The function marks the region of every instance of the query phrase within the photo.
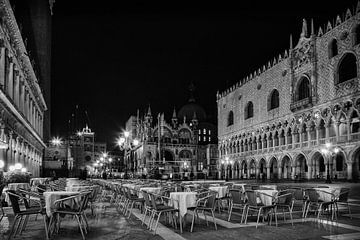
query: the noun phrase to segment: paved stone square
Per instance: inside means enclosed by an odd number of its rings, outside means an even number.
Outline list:
[[[282,213],[278,213],[278,227],[275,227],[275,222],[273,221],[271,226],[266,222],[260,223],[257,229],[255,228],[256,216],[248,217],[248,224],[240,224],[240,213],[236,212],[233,214],[230,222],[227,221],[228,214],[226,210],[220,214],[217,210],[215,215],[218,228],[217,232],[210,217],[208,217],[209,223],[208,227],[203,215],[199,214],[200,220],[195,222],[193,233],[190,233],[190,228],[192,216],[190,212],[186,215],[184,231],[181,235],[179,229],[175,229],[165,222],[164,218],[161,219],[156,235],[145,227],[141,225],[141,220],[142,214],[136,209],[130,219],[126,218],[108,203],[104,203],[105,208],[97,208],[95,216],[91,216],[89,209],[87,215],[89,219],[90,231],[86,236],[87,239],[100,239],[104,240],[127,239],[131,240],[146,239],[152,239],[156,240],[165,239],[177,240],[224,239],[314,239],[360,239],[360,184],[348,183],[343,183],[342,186],[346,186],[351,188],[350,200],[349,200],[353,217],[351,220],[344,208],[339,209],[342,213],[336,222],[330,221],[327,216],[323,216],[320,220],[316,220],[314,214],[310,214],[307,219],[300,218],[300,209],[295,209],[294,218],[294,226],[291,225],[288,214],[284,222]],[[45,239],[43,221],[40,215],[35,221],[35,216],[32,216],[26,229],[21,236],[17,236],[16,239],[32,240]],[[78,229],[76,221],[66,216],[62,223],[59,234],[52,236],[52,239],[66,240],[67,239],[81,239],[81,235]],[[12,209],[8,207],[5,208],[6,215],[0,223],[0,239],[6,239],[8,235],[10,227],[13,221]],[[305,183],[311,186],[311,183]]]

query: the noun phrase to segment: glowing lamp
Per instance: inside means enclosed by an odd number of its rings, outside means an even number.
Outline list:
[[[124,131],[124,135],[126,138],[129,137],[130,133],[129,131]]]
[[[112,162],[112,158],[107,159],[110,161],[108,162]]]
[[[3,168],[5,164],[3,160],[0,160],[0,168]]]
[[[139,144],[139,140],[135,139],[133,141],[133,145],[136,146]]]
[[[24,172],[22,173],[27,172],[27,169],[25,168],[21,168],[21,172]]]
[[[331,143],[327,143],[325,144],[326,148],[330,148],[331,147]]]
[[[16,170],[21,170],[22,168],[22,164],[20,163],[16,163],[15,166],[14,166]]]
[[[10,167],[9,165],[9,171],[14,171],[15,170],[15,166],[11,165]]]

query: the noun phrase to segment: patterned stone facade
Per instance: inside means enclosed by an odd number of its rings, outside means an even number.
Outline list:
[[[230,88],[224,92],[217,94],[219,150],[218,173],[220,177],[235,178],[259,178],[264,175],[267,179],[276,178],[290,178],[294,179],[303,178],[311,179],[324,177],[328,174],[333,178],[342,178],[351,179],[359,177],[360,167],[359,161],[360,137],[359,119],[360,103],[359,81],[360,33],[360,5],[355,12],[347,11],[343,18],[337,17],[334,27],[329,21],[326,29],[320,29],[315,33],[313,22],[309,24],[304,20],[298,43],[294,46],[290,36],[290,49]]]
[[[44,113],[47,109],[45,102],[30,60],[27,53],[23,40],[12,9],[8,0],[0,0],[0,159],[5,162],[4,170],[8,170],[8,166],[20,163],[35,176],[39,176],[42,163],[43,152],[46,146],[43,140],[43,125]]]

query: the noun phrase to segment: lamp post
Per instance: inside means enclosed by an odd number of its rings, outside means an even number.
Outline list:
[[[127,178],[128,162],[127,155],[127,153],[130,149],[130,151],[134,149],[139,145],[139,141],[137,139],[133,139],[131,142],[129,138],[130,136],[130,132],[126,131],[124,131],[122,136],[118,139],[117,143],[120,149],[120,150],[124,150],[124,155],[125,173],[125,178]],[[131,151],[130,154],[131,156]]]
[[[330,175],[330,160],[332,160],[335,155],[339,152],[339,149],[335,147],[333,147],[331,143],[326,143],[325,146],[325,148],[322,148],[321,151],[326,157],[327,159],[327,172],[326,183],[332,183]]]

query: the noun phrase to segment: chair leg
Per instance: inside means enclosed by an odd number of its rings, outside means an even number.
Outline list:
[[[15,226],[17,225],[17,221],[19,221],[20,217],[21,216],[15,216],[14,221],[11,228],[8,238],[8,240],[10,240],[12,235],[13,235],[15,230]]]
[[[347,208],[348,208],[348,212],[350,216],[350,217],[352,220],[352,216],[349,204],[346,202]]]
[[[258,211],[257,221],[256,225],[256,229],[258,227],[259,217],[260,219],[260,214],[262,210],[262,209],[261,207]]]
[[[82,237],[83,240],[85,240],[85,238],[81,223],[79,217],[80,216],[75,215],[76,219],[78,223],[79,227]]]
[[[16,227],[14,234],[15,237],[19,232],[21,228],[19,227],[21,226],[24,219],[22,218],[25,216],[19,216],[19,220]]]
[[[214,214],[214,212],[215,211],[211,210],[212,215],[215,228],[215,230],[217,230],[217,226]]]
[[[145,212],[144,212],[142,220],[142,224],[141,224],[142,226],[145,222],[145,220],[148,209],[149,208],[145,207]]]
[[[156,236],[156,232],[159,220],[162,212],[160,212],[159,211],[158,216],[155,226],[154,231],[154,233]]]
[[[194,213],[192,219],[191,227],[190,232],[193,232],[193,227],[195,219],[195,215],[197,214],[197,210],[195,208]]]
[[[209,226],[207,219],[207,217],[205,213],[205,211],[203,211],[204,216],[207,226]]]
[[[48,231],[48,226],[46,220],[46,214],[44,214],[43,217],[45,232],[46,240],[50,239],[49,238]]]
[[[230,209],[229,214],[228,221],[230,221],[233,207],[233,203],[231,201],[230,203]]]
[[[291,221],[292,227],[293,225],[294,227],[293,222],[292,210],[289,205],[289,213]]]
[[[276,227],[278,227],[277,216],[277,206],[275,206],[274,209],[275,221]]]
[[[247,224],[248,213],[249,211],[249,207],[247,207],[245,219],[245,224]]]
[[[24,215],[24,220],[23,220],[19,230],[19,235],[21,235],[24,230],[25,230],[26,226],[29,216],[30,215],[26,215],[25,217]]]

